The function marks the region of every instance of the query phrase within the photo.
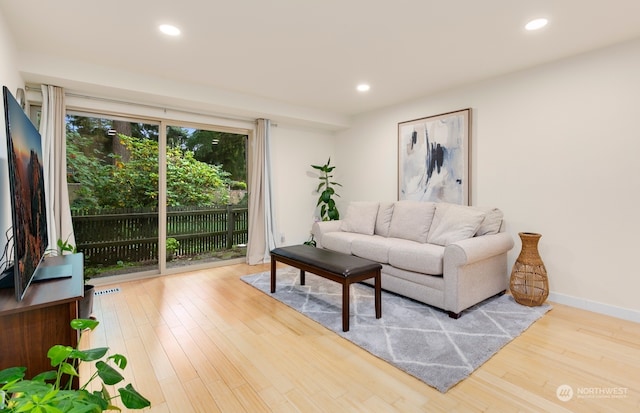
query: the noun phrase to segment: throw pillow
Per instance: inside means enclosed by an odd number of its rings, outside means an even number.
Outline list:
[[[394,208],[394,202],[381,202],[379,206],[378,212],[376,220],[375,229],[374,233],[385,237],[389,237],[389,230],[392,216]]]
[[[485,213],[474,208],[452,204],[436,208],[434,220],[434,224],[429,232],[427,242],[438,245],[445,246],[454,242],[473,237],[485,217]]]
[[[503,218],[503,213],[500,209],[496,208],[479,208],[485,213],[485,217],[477,231],[476,236],[488,235],[493,234],[497,234],[500,230]]]
[[[400,238],[425,243],[428,235],[435,211],[435,204],[432,202],[420,202],[403,200],[395,203],[389,229],[389,237]]]
[[[378,202],[351,202],[348,207],[345,217],[342,221],[340,229],[345,232],[353,232],[368,235],[373,235],[378,211]]]

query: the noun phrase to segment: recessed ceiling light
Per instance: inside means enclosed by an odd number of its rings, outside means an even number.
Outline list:
[[[165,24],[163,24],[159,26],[159,30],[163,33],[170,36],[176,36],[180,35],[181,31],[176,27],[171,25]]]
[[[540,18],[532,20],[525,25],[525,29],[529,31],[532,31],[540,29],[546,26],[548,22],[549,21],[545,18]]]
[[[370,85],[368,84],[359,84],[356,89],[360,92],[365,92],[370,90]]]

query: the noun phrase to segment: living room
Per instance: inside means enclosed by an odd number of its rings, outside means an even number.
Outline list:
[[[323,164],[329,156],[336,167],[335,179],[342,184],[338,205],[345,208],[349,201],[367,200],[396,201],[398,181],[397,148],[398,123],[471,107],[471,205],[499,207],[504,213],[506,229],[517,240],[518,231],[541,232],[540,252],[549,274],[550,301],[640,323],[639,279],[634,277],[635,255],[639,243],[635,237],[640,225],[634,214],[640,182],[640,164],[635,159],[640,147],[631,123],[640,116],[640,38],[620,36],[623,40],[552,61],[433,92],[351,116],[252,98],[240,102],[238,94],[219,91],[206,99],[196,86],[102,67],[95,63],[69,61],[18,49],[18,42],[0,7],[0,80],[13,91],[35,81],[62,85],[78,94],[68,98],[68,104],[92,109],[155,115],[168,101],[183,103],[185,111],[208,113],[207,122],[216,122],[224,126],[253,125],[248,119],[273,114],[275,126],[271,131],[274,203],[278,237],[285,246],[307,241],[315,213],[316,183],[310,164]],[[169,110],[170,116],[203,119],[202,115]],[[113,102],[131,99],[154,107],[133,107]],[[113,99],[111,103],[80,96],[91,94]],[[509,254],[510,266],[516,260],[519,244]]]

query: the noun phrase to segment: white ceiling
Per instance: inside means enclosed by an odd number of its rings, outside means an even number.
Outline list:
[[[129,74],[134,78],[148,77],[203,90],[211,90],[348,117],[363,112],[410,100],[443,90],[512,72],[627,40],[640,37],[640,0],[393,0],[112,0],[108,1],[84,0],[1,0],[0,10],[13,36],[19,56],[64,59],[70,65],[90,65]],[[529,19],[547,16],[550,25],[538,32],[527,32],[522,28]],[[158,33],[157,25],[169,22],[182,28],[182,36],[171,39]],[[355,91],[358,82],[370,82],[371,89],[366,95]],[[63,76],[57,81],[65,86]]]

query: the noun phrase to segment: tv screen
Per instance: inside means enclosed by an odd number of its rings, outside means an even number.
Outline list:
[[[42,143],[40,134],[8,89],[3,86],[3,96],[6,127],[9,187],[9,195],[11,200],[14,255],[14,283],[17,301],[22,300],[27,289],[32,280],[48,246],[47,221],[46,217]]]

